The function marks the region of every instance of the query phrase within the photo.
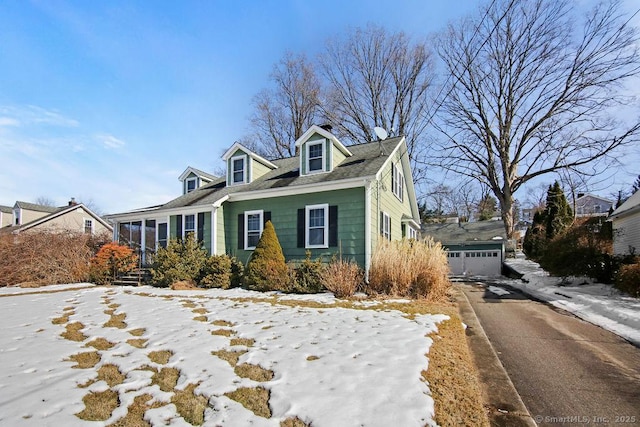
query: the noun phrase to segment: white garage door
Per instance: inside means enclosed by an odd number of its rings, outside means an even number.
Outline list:
[[[452,251],[448,252],[448,258],[449,264],[452,274],[457,275],[471,275],[496,276],[501,274],[501,269],[502,259],[500,250],[471,250],[469,251]]]

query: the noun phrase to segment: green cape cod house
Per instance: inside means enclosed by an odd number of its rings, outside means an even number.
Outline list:
[[[270,220],[274,226],[287,260],[301,260],[309,250],[313,258],[323,256],[327,261],[336,253],[354,260],[368,272],[372,253],[380,239],[416,238],[421,227],[406,144],[404,137],[396,137],[377,142],[345,146],[327,129],[313,125],[295,143],[297,156],[269,161],[236,142],[223,156],[226,163],[226,176],[216,177],[190,167],[180,176],[184,194],[166,204],[108,216],[114,224],[114,239],[137,249],[144,255],[166,245],[169,240],[194,234],[210,254],[226,254],[235,256],[246,263],[260,236],[265,223]]]

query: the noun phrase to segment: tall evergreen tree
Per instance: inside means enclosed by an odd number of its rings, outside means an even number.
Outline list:
[[[546,224],[546,236],[549,241],[573,223],[573,213],[571,208],[558,181],[556,181],[553,186],[550,186],[547,194],[545,222]]]

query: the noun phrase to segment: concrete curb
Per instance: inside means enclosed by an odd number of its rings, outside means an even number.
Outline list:
[[[467,341],[471,350],[473,359],[479,374],[479,379],[485,407],[488,411],[489,422],[493,426],[536,427],[537,425],[532,418],[497,355],[492,345],[489,341],[475,313],[462,289],[460,284],[453,284],[456,291],[456,300],[462,320],[467,326]]]

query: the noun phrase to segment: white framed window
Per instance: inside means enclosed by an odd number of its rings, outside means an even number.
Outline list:
[[[391,240],[391,218],[389,214],[383,211],[382,216],[382,225],[381,232],[382,236],[388,240]]]
[[[91,219],[84,219],[84,221],[83,230],[85,234],[93,234],[93,220]]]
[[[305,248],[328,248],[329,230],[328,222],[329,212],[329,208],[328,204],[321,204],[319,205],[310,205],[305,207],[306,214],[305,233]]]
[[[324,140],[320,141],[314,142],[309,142],[306,144],[307,152],[307,173],[321,172],[325,170],[325,161],[324,157],[325,151],[325,141]]]
[[[244,250],[254,250],[259,240],[263,230],[263,210],[257,210],[255,211],[246,211],[244,214],[245,228],[244,226],[245,234],[244,239],[245,245]]]
[[[404,183],[404,178],[401,165],[399,164],[397,165],[392,163],[392,191],[395,196],[401,201],[403,201]]]
[[[188,237],[190,235],[195,235],[196,231],[196,217],[195,213],[190,215],[184,215],[184,231],[183,233],[184,237]]]
[[[240,156],[235,156],[230,159],[231,171],[231,184],[242,184],[247,182],[246,176],[247,174],[247,163],[245,154]]]
[[[186,180],[186,193],[189,193],[197,188],[197,178],[194,177]]]
[[[417,230],[412,227],[409,226],[408,229],[408,238],[411,239],[417,239],[418,237],[418,235]]]

